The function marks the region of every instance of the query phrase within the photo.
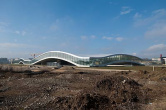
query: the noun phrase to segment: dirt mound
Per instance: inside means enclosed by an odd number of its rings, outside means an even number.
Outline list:
[[[139,88],[137,87],[142,86],[136,82],[136,81],[126,77],[122,76],[114,76],[112,77],[105,77],[101,80],[96,83],[96,87],[99,89],[106,90],[116,89],[117,86],[124,88],[122,87],[126,86],[130,86],[130,88]]]
[[[138,110],[142,109],[141,106],[141,104],[145,104],[148,102],[148,98],[149,99],[147,94],[148,90],[144,89],[143,89],[142,85],[139,84],[135,81],[129,78],[122,76],[113,76],[111,77],[105,77],[96,83],[95,88],[95,89],[88,91],[89,90],[82,91],[82,92],[70,97],[59,97],[55,99],[56,100],[50,102],[43,107],[41,108],[50,109],[52,107],[56,109],[60,109],[69,110],[69,109],[74,110],[115,110],[113,109],[122,110]]]
[[[139,107],[138,104],[144,104],[148,102],[149,98],[147,93],[148,89],[147,90],[142,87],[143,86],[139,84],[135,81],[129,78],[122,76],[113,76],[115,77],[110,77],[104,78],[96,83],[96,87],[98,91],[99,92],[108,96],[112,105],[112,107],[117,106],[128,109],[135,109]]]
[[[142,74],[148,74],[149,72],[145,70],[140,70],[139,73]]]
[[[104,109],[105,110],[109,108],[109,106],[110,100],[107,96],[94,93],[85,93],[81,94],[76,97],[75,96],[74,102],[72,106],[73,109],[82,110],[100,110]]]
[[[108,110],[109,106],[110,100],[107,96],[94,93],[81,93],[73,97],[58,97],[53,101],[49,102],[48,104],[43,107],[40,108],[50,109],[52,108],[60,110],[70,110],[68,109],[75,110]]]

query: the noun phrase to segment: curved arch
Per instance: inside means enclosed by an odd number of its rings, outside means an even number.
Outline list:
[[[36,57],[35,59],[44,55],[52,52],[55,53],[61,53],[75,57],[80,58],[84,58],[82,59],[88,58],[90,57],[81,57],[67,52],[59,51],[49,51],[47,52],[46,52]]]
[[[17,64],[25,64],[24,61],[21,61]]]
[[[89,67],[89,57],[80,57],[66,52],[58,51],[48,51],[50,52],[46,52],[40,55],[31,61],[31,64],[35,64],[39,62],[47,59],[52,59],[50,58],[55,59],[59,59],[70,63],[77,66],[82,67]]]
[[[110,57],[121,55],[124,56],[128,56],[132,58],[136,58],[137,59],[142,60],[142,59],[136,56],[125,54],[112,54],[114,55],[109,55],[102,57],[90,57],[92,58],[96,58],[100,59]]]
[[[64,58],[54,57],[48,57],[44,58],[33,63],[31,64],[34,65],[38,63],[47,59],[57,59],[65,61],[70,63],[76,66],[81,67],[88,67],[90,66],[86,66],[80,65],[69,60],[63,59]]]
[[[135,63],[136,65],[136,63],[141,65],[142,64],[138,62],[142,61],[142,59],[135,56],[124,54],[114,54],[116,55],[111,55],[103,57],[91,57],[90,59],[92,62],[91,66],[105,66],[111,64],[109,65],[116,63],[125,62],[127,62],[125,63],[130,62],[134,64]]]
[[[136,56],[125,54],[116,54],[112,55],[104,56],[107,57],[120,55],[124,56],[128,56],[139,59],[139,60],[143,60],[142,59]]]

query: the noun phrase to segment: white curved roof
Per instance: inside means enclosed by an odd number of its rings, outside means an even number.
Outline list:
[[[36,57],[37,58],[47,53],[56,52],[58,53],[62,53],[73,56],[74,57],[81,58],[85,59],[83,58],[87,59],[91,57],[82,57],[69,53],[61,51],[49,51],[44,53],[43,53]]]

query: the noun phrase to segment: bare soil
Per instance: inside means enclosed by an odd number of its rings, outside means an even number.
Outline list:
[[[132,70],[126,71],[105,71],[101,69],[100,71],[93,69],[81,69],[74,67],[63,67],[59,69],[49,67],[37,66],[18,66],[4,65],[0,65],[0,110],[31,110],[29,109],[38,110],[150,110],[166,110],[166,68],[162,68],[155,71],[144,69],[137,70],[133,71]]]

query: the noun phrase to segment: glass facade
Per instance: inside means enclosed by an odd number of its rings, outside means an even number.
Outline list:
[[[119,62],[119,63],[122,62],[127,62],[136,63],[141,64],[139,63],[143,60],[139,58],[131,55],[121,54],[114,54],[116,55],[112,55],[104,57],[91,57],[90,60],[90,66],[106,66],[111,64],[115,64]]]
[[[28,62],[27,61],[25,62],[22,60],[20,61],[24,62],[24,64],[36,64],[43,61],[47,59],[56,59],[68,62],[79,67],[83,67],[98,66],[105,66],[118,63],[119,62],[128,62],[141,64],[142,59],[139,58],[135,56],[123,54],[118,54],[102,57],[80,57],[69,53],[58,51],[52,51],[44,53]]]

